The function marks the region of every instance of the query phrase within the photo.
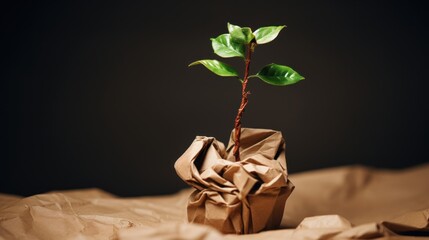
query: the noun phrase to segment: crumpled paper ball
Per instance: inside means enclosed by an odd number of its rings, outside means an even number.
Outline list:
[[[188,222],[210,225],[224,233],[244,234],[253,233],[276,228],[280,225],[286,201],[295,187],[289,180],[287,172],[285,152],[285,142],[280,131],[265,129],[242,128],[240,152],[240,161],[236,162],[232,152],[234,145],[234,130],[232,131],[229,143],[226,149],[223,143],[213,137],[197,136],[190,146],[176,162],[174,166],[178,175],[188,184],[195,188],[194,192],[190,195],[187,208]]]

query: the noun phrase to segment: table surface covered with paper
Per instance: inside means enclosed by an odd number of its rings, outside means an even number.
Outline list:
[[[245,235],[223,234],[208,226],[187,223],[186,212],[187,201],[192,189],[184,189],[172,195],[126,198],[118,197],[99,189],[81,189],[50,192],[27,197],[22,197],[0,194],[0,239],[121,239],[125,240],[138,239],[309,239],[372,239],[383,238],[404,239],[429,236],[429,163],[401,170],[377,169],[358,165],[323,169],[294,174],[289,176],[296,187],[286,204],[281,226],[278,230],[263,231],[258,233]]]

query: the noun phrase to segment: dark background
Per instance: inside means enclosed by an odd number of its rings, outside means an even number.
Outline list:
[[[423,1],[261,1],[178,1],[174,2],[154,1],[83,1],[21,2],[1,6],[1,58],[2,128],[1,132],[2,144],[0,172],[0,192],[27,195],[56,190],[97,187],[121,196],[170,194],[186,186],[173,170],[174,162],[188,147],[196,135],[213,136],[227,143],[240,98],[240,84],[235,79],[216,77],[201,66],[187,68],[189,63],[199,59],[221,59],[213,53],[209,39],[227,32],[227,22],[256,29],[262,26],[288,25],[274,42],[256,47],[251,69],[255,72],[264,65],[273,62],[290,66],[307,78],[303,82],[286,87],[273,87],[253,78],[249,84],[251,95],[243,120],[244,127],[268,128],[282,131],[286,139],[289,173],[295,173],[315,169],[356,164],[374,167],[400,169],[428,162],[428,82],[427,71],[428,43],[427,12]],[[243,70],[241,59],[222,60]]]

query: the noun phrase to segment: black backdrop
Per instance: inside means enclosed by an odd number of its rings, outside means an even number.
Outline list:
[[[2,7],[1,87],[2,95],[2,145],[0,175],[0,192],[27,195],[54,190],[97,187],[121,196],[136,196],[172,193],[186,186],[172,168],[175,160],[185,151],[196,135],[214,136],[227,143],[240,98],[240,84],[234,79],[216,77],[201,66],[187,68],[188,63],[198,59],[215,58],[209,39],[225,32],[227,22],[256,29],[261,26],[288,25],[274,42],[257,47],[251,67],[254,71],[271,62],[289,65],[306,77],[304,81],[288,87],[273,87],[253,78],[249,85],[252,93],[243,120],[244,127],[269,128],[282,131],[286,139],[289,172],[294,173],[314,169],[355,164],[396,169],[428,162],[428,93],[427,60],[428,52],[427,13],[421,1],[259,1],[178,1],[170,3],[161,1],[70,1],[35,2],[28,1]],[[238,58],[223,60],[241,69],[243,65]]]

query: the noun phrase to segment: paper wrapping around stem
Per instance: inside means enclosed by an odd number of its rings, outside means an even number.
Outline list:
[[[224,233],[234,233],[238,234],[253,233],[278,227],[282,218],[286,200],[294,189],[294,185],[288,180],[285,152],[285,142],[282,136],[281,132],[272,130],[243,128],[241,134],[240,161],[236,163],[232,151],[234,144],[233,137],[235,132],[231,132],[231,137],[227,148],[213,137],[197,136],[191,145],[175,163],[176,172],[184,181],[196,189],[190,196],[187,209],[188,222],[210,225]]]

